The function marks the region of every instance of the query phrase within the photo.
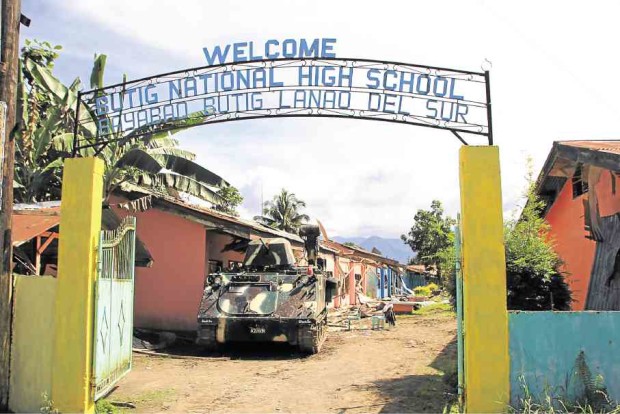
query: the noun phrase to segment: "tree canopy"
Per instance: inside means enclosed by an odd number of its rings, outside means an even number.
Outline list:
[[[297,234],[300,226],[309,220],[309,216],[300,212],[306,207],[306,203],[298,199],[295,194],[283,188],[280,193],[274,196],[272,200],[265,202],[263,208],[263,215],[254,217],[254,219],[260,223],[276,229],[283,230],[287,232]]]
[[[441,275],[441,265],[445,250],[453,248],[454,240],[452,228],[456,221],[448,216],[444,216],[444,211],[441,202],[433,199],[430,210],[419,209],[414,218],[414,223],[407,235],[401,235],[401,238],[405,244],[408,244],[416,255],[411,264],[423,264],[426,268],[436,267],[440,277]]]
[[[544,204],[536,194],[531,164],[528,160],[527,186],[523,197],[525,204],[518,218],[514,218],[505,222],[504,236],[505,243],[508,298],[508,309],[515,310],[570,310],[571,293],[560,270],[562,263],[553,247],[554,243],[550,233],[550,226],[541,214],[544,209]]]
[[[562,262],[553,248],[554,242],[550,233],[550,226],[541,214],[544,209],[544,203],[537,197],[531,166],[528,166],[527,185],[523,195],[524,207],[519,215],[504,222],[504,239],[506,263],[507,291],[507,305],[509,310],[570,310],[571,292],[560,269]],[[446,247],[437,250],[436,259],[441,269],[442,283],[454,299],[456,292],[456,257],[454,245],[454,234],[445,232],[447,222],[443,222],[436,217],[441,217],[436,207],[437,213],[432,216],[429,211],[418,212],[414,226],[416,240],[421,240],[428,234],[432,238],[441,240],[443,244],[435,242],[417,243],[413,246],[425,248],[423,257],[430,256],[427,246],[442,245]],[[434,226],[423,224],[435,222]],[[439,208],[440,203],[432,202]]]

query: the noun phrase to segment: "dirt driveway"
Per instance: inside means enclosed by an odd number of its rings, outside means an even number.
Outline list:
[[[257,345],[230,348],[221,354],[183,359],[158,357],[134,354],[134,368],[107,399],[111,401],[133,402],[139,412],[167,411],[174,412],[305,412],[372,413],[412,412],[441,412],[448,401],[453,400],[456,363],[456,322],[451,314],[399,317],[397,328],[386,331],[362,330],[331,332],[320,355],[304,357],[287,347],[271,347],[257,351]],[[445,379],[444,372],[448,372],[449,382]]]

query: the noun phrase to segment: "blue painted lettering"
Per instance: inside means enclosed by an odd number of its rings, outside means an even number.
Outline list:
[[[228,54],[230,49],[230,45],[226,45],[223,52],[220,46],[216,46],[213,51],[213,54],[210,54],[208,49],[205,47],[203,48],[203,52],[207,61],[208,65],[220,64],[225,63]]]

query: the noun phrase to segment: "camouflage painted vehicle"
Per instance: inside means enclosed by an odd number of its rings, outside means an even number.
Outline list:
[[[198,313],[198,330],[197,343],[206,349],[213,350],[226,342],[288,342],[306,353],[318,353],[327,335],[327,303],[333,296],[336,285],[334,279],[328,279],[322,270],[322,261],[317,258],[319,230],[317,226],[305,225],[299,232],[304,240],[308,266],[296,266],[291,246],[288,240],[280,238],[254,240],[249,243],[242,268],[239,272],[231,273],[223,272],[209,275]]]

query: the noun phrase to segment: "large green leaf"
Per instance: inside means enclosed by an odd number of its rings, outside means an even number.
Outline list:
[[[230,185],[228,182],[218,175],[196,163],[190,160],[172,155],[166,155],[167,161],[165,168],[179,174],[201,182],[211,186],[220,187],[226,187]]]
[[[99,89],[103,88],[104,84],[103,82],[103,78],[107,57],[104,53],[99,55],[95,55],[95,58],[90,78],[90,87],[94,89],[94,88]]]
[[[29,59],[25,61],[25,68],[35,80],[38,86],[42,87],[46,91],[53,95],[57,100],[61,100],[65,98],[69,90],[64,84],[55,77],[54,77],[49,69],[41,66]]]
[[[141,174],[138,180],[138,185],[159,189],[164,188],[171,189],[189,194],[214,204],[220,204],[223,200],[218,194],[206,185],[198,181],[192,179],[188,177],[172,173],[166,172],[165,173],[153,174]]]
[[[150,173],[158,173],[164,169],[168,170],[178,175],[182,175],[209,186],[218,187],[223,187],[231,185],[218,175],[185,157],[193,154],[186,151],[175,148],[162,148],[152,149],[134,148],[122,156],[115,165],[117,167],[134,167]]]
[[[178,147],[180,142],[176,139],[172,138],[167,134],[160,134],[147,141],[147,147],[155,149],[155,148]]]

